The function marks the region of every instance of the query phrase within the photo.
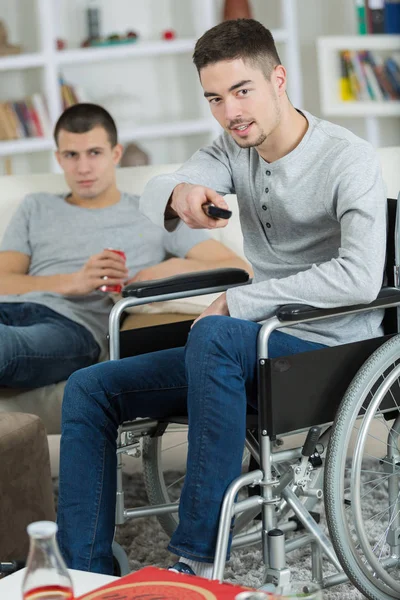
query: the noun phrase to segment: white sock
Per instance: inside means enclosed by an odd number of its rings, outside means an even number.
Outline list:
[[[197,576],[203,577],[211,580],[214,563],[206,563],[192,560],[184,557],[180,557],[178,561],[186,564],[191,567],[194,572]]]

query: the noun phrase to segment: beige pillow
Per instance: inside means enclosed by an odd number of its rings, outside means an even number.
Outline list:
[[[182,298],[174,300],[155,302],[138,306],[132,306],[125,311],[132,314],[146,313],[151,314],[169,313],[190,314],[200,314],[222,293],[214,293],[186,298]],[[115,304],[123,297],[119,294],[112,294],[112,298]]]

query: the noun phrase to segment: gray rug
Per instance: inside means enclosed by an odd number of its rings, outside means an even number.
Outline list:
[[[162,567],[168,567],[176,559],[166,550],[168,539],[155,517],[132,520],[117,528],[116,539],[127,552],[132,570],[135,571],[145,566],[152,565]],[[263,571],[260,546],[252,546],[247,548],[234,551],[225,572],[225,579],[233,583],[241,584],[258,587],[262,579]],[[125,504],[127,508],[148,504],[144,489],[141,474],[124,476]],[[308,548],[292,552],[289,556],[288,565],[292,570],[293,579],[307,581],[310,573],[310,554]],[[350,585],[341,585],[324,592],[324,600],[357,600],[365,597]],[[331,565],[327,563],[324,567],[329,571]]]

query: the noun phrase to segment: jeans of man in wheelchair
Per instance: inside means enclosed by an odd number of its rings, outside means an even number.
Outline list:
[[[255,323],[224,317],[207,317],[196,324],[189,336],[186,348],[177,348],[106,363],[99,368],[81,370],[70,378],[65,391],[62,445],[70,444],[67,461],[63,455],[60,468],[59,543],[68,564],[74,568],[112,572],[111,542],[113,537],[115,508],[116,440],[119,424],[141,417],[160,419],[188,413],[190,423],[189,448],[185,484],[180,501],[180,521],[168,547],[172,553],[212,563],[217,532],[220,501],[228,484],[240,474],[245,435],[246,397],[255,404],[257,381],[256,358],[257,336],[261,326]],[[270,351],[273,357],[313,350],[324,347],[277,331],[270,340]],[[64,477],[70,482],[68,489],[62,489]],[[75,503],[79,492],[80,502]],[[73,486],[74,474],[77,485]]]
[[[319,311],[317,317],[307,308],[305,316],[295,310],[278,316],[269,327],[263,327],[257,341],[258,349],[251,379],[255,383],[257,376],[255,366],[259,365],[260,449],[250,434],[245,443],[260,461],[263,468],[241,477],[229,487],[221,512],[220,532],[217,542],[214,574],[221,579],[229,535],[231,516],[245,508],[262,508],[264,555],[267,565],[266,580],[286,584],[287,575],[281,551],[300,546],[300,542],[286,543],[275,533],[298,529],[298,523],[310,531],[314,539],[313,562],[313,577],[326,587],[345,580],[342,574],[327,578],[322,578],[319,546],[339,570],[340,565],[326,537],[316,530],[316,525],[305,508],[309,499],[321,497],[320,480],[313,478],[315,450],[318,446],[319,431],[313,431],[303,449],[279,451],[277,436],[283,432],[331,421],[347,385],[368,356],[372,355],[357,375],[358,394],[350,387],[343,400],[335,425],[337,431],[332,448],[328,481],[325,485],[335,548],[346,572],[368,598],[391,598],[397,584],[397,506],[394,494],[398,486],[396,441],[397,437],[397,416],[398,361],[400,356],[396,337],[386,343],[384,338],[341,347],[340,361],[337,348],[318,350],[290,357],[272,359],[267,350],[269,333],[279,326],[279,318],[286,322],[334,315],[335,311]],[[72,379],[63,442],[73,449],[61,466],[60,544],[71,565],[81,568],[110,568],[110,538],[114,523],[113,507],[115,503],[115,441],[117,428],[130,414],[126,394],[143,394],[143,380],[135,383],[137,387],[128,389],[113,372],[112,360],[108,377],[96,376],[97,366],[83,371]],[[378,523],[391,534],[384,537],[384,544],[377,539],[370,560],[362,500],[357,490],[372,485],[373,480],[363,481],[359,476],[369,472],[387,484],[391,501],[386,509],[386,521],[380,518]],[[363,468],[364,450],[369,424],[375,417],[384,422],[387,440],[381,442],[384,449],[373,468]],[[298,399],[299,390],[295,388],[295,398],[275,399],[274,390],[280,377],[288,373],[296,363],[301,381],[310,383],[305,403]],[[232,343],[220,342],[215,335],[212,345],[204,339],[191,356],[195,377],[214,365],[217,350],[232,349]],[[214,464],[215,455],[191,468],[198,478],[207,467],[212,471],[211,486],[224,477],[232,462],[239,463],[238,443],[231,455]],[[365,423],[356,450],[354,477],[350,482],[350,499],[344,483],[348,477],[346,454],[349,448],[348,432],[360,419]],[[175,365],[182,373],[183,351],[144,356],[150,369],[161,356],[164,362],[162,371],[173,377]],[[237,510],[232,507],[238,490],[245,484],[261,484],[261,495],[246,499]],[[117,505],[117,522],[127,517],[170,512],[168,507],[145,511],[123,510]],[[185,532],[187,551],[179,544],[179,552],[187,556],[192,552],[190,542],[202,533],[193,521]],[[399,302],[398,290],[388,290],[374,303],[374,307],[393,306]],[[230,373],[228,367],[222,378],[213,373],[206,379],[223,390],[225,381],[235,379],[235,373]],[[243,440],[244,430],[237,435],[236,416],[244,423],[243,402],[241,415],[226,413],[235,429],[222,433]],[[87,440],[72,427],[76,420],[85,425],[85,434],[94,438],[90,458],[87,452]],[[215,406],[210,401],[206,407],[198,406],[192,417],[195,423],[201,413],[212,416]],[[124,307],[125,300],[114,308],[110,324],[111,333]],[[194,435],[190,442],[200,456],[207,457],[206,450]],[[356,532],[361,541],[355,545],[352,531],[346,521],[349,515],[356,523]],[[197,486],[207,510],[211,491]],[[97,404],[97,416],[81,403],[89,398]],[[321,364],[315,358],[325,354],[325,374],[318,379]],[[321,404],[321,396],[327,388],[333,382],[334,392]],[[111,359],[118,358],[118,342],[111,340]],[[204,545],[202,560],[213,560],[213,553]],[[191,334],[206,328],[211,318],[197,324]],[[160,437],[153,418],[150,430],[153,440]],[[259,326],[252,324],[254,353]],[[221,436],[220,427],[210,429],[211,439]],[[142,433],[146,431],[146,422],[140,420],[137,426]],[[294,512],[298,520],[285,523],[285,518]],[[180,395],[175,382],[170,401]],[[192,496],[192,506],[197,508],[200,497]],[[63,477],[69,481],[70,489],[63,489]],[[299,410],[293,419],[290,412],[297,404]],[[160,404],[154,416],[158,421],[162,411]],[[183,503],[180,514],[190,513]],[[185,388],[187,380],[182,380],[178,388]],[[343,515],[343,507],[351,507],[347,515]],[[366,307],[351,307],[349,311],[362,310]],[[79,548],[73,543],[82,535]],[[389,410],[388,423],[382,415]],[[320,390],[313,391],[320,378]],[[171,390],[161,382],[167,395]],[[172,408],[179,412],[182,406],[178,404]],[[303,541],[310,542],[310,535],[305,535]],[[149,416],[149,410],[143,409],[143,416]],[[150,290],[147,301],[154,301]],[[308,372],[303,360],[309,359]],[[120,362],[129,366],[129,358]],[[364,554],[356,555],[360,546]],[[105,472],[109,486],[104,485]],[[378,558],[373,552],[378,547]]]

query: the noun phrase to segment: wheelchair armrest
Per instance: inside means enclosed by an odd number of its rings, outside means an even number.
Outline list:
[[[308,305],[294,304],[284,305],[277,310],[276,317],[283,322],[289,322],[293,321],[298,322],[354,312],[372,309],[383,308],[400,303],[400,289],[392,287],[386,287],[381,289],[376,299],[369,304],[363,304],[348,306],[338,307],[330,309],[320,309]]]
[[[214,287],[225,286],[227,288],[246,283],[249,281],[249,274],[244,270],[236,268],[226,268],[182,274],[162,279],[132,283],[123,288],[122,295],[124,298],[133,297],[141,298],[185,291],[206,289]]]

